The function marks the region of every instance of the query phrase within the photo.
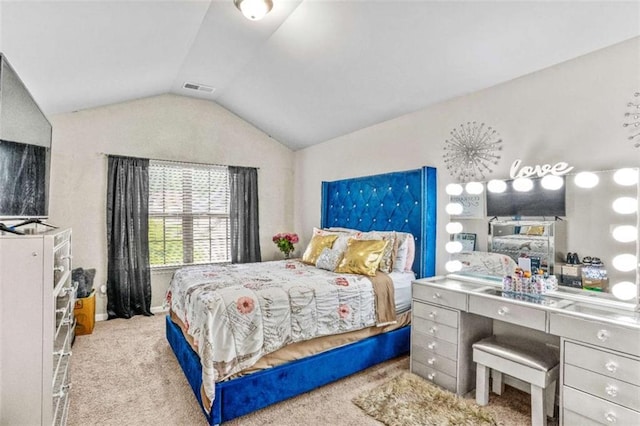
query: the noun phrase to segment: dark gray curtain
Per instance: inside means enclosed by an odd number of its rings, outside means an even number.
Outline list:
[[[148,236],[149,160],[114,156],[108,157],[107,219],[108,271],[107,277],[108,318],[130,318],[135,315],[150,315],[151,295]]]
[[[244,167],[229,167],[230,193],[230,214],[231,248],[232,263],[248,263],[261,261],[259,234],[258,185],[257,169]]]

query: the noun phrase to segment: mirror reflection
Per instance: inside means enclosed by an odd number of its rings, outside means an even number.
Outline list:
[[[532,273],[556,277],[560,291],[622,301],[637,304],[639,299],[638,280],[638,208],[639,168],[625,168],[619,170],[596,172],[582,172],[561,176],[547,175],[541,178],[518,178],[514,180],[493,180],[487,183],[449,184],[446,189],[452,201],[445,207],[451,222],[445,227],[451,238],[445,249],[452,255],[446,265],[447,271],[499,279],[512,273],[516,267],[528,268]]]

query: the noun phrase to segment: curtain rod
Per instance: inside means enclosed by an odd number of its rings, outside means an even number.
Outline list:
[[[211,163],[207,163],[191,161],[171,160],[155,158],[150,158],[135,156],[127,155],[113,154],[102,152],[100,154],[106,157],[112,156],[113,157],[130,158],[147,160],[154,161],[160,161],[169,163],[182,164],[188,164],[209,166],[232,167],[240,167],[253,168],[259,170],[259,167],[251,166],[237,166],[239,165],[232,166],[225,164]]]

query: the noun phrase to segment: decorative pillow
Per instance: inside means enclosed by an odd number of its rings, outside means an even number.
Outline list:
[[[389,241],[383,253],[380,263],[379,268],[381,272],[389,273],[392,271],[393,263],[395,257],[394,248],[398,248],[395,242],[396,238],[396,232],[383,232],[371,231],[373,232],[360,233],[355,238],[362,240],[380,240]]]
[[[415,239],[413,235],[409,233],[406,239],[408,246],[407,257],[406,261],[404,271],[408,272],[412,271],[412,269],[415,257]]]
[[[407,234],[403,233],[398,233],[397,236],[398,246],[393,264],[392,270],[395,272],[404,272],[407,261],[408,249]]]
[[[544,226],[531,226],[526,230],[526,235],[533,236],[541,236],[544,234],[545,228]]]
[[[335,271],[339,273],[349,273],[374,276],[378,268],[384,251],[389,242],[382,240],[359,240],[351,238],[348,242],[347,250]]]
[[[302,262],[313,265],[315,265],[318,257],[324,248],[331,248],[334,242],[338,237],[338,235],[314,235],[308,245],[304,253],[302,258]]]
[[[338,265],[344,253],[336,249],[331,249],[325,247],[320,254],[316,262],[316,268],[332,271],[334,271]]]

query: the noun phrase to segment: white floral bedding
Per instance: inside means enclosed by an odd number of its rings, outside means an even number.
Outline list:
[[[365,328],[376,324],[375,298],[372,283],[367,277],[350,274],[338,274],[306,265],[296,260],[245,264],[187,267],[176,272],[167,293],[167,300],[173,312],[184,324],[195,345],[202,363],[204,393],[212,402],[215,395],[214,383],[253,365],[260,357],[293,342]]]

